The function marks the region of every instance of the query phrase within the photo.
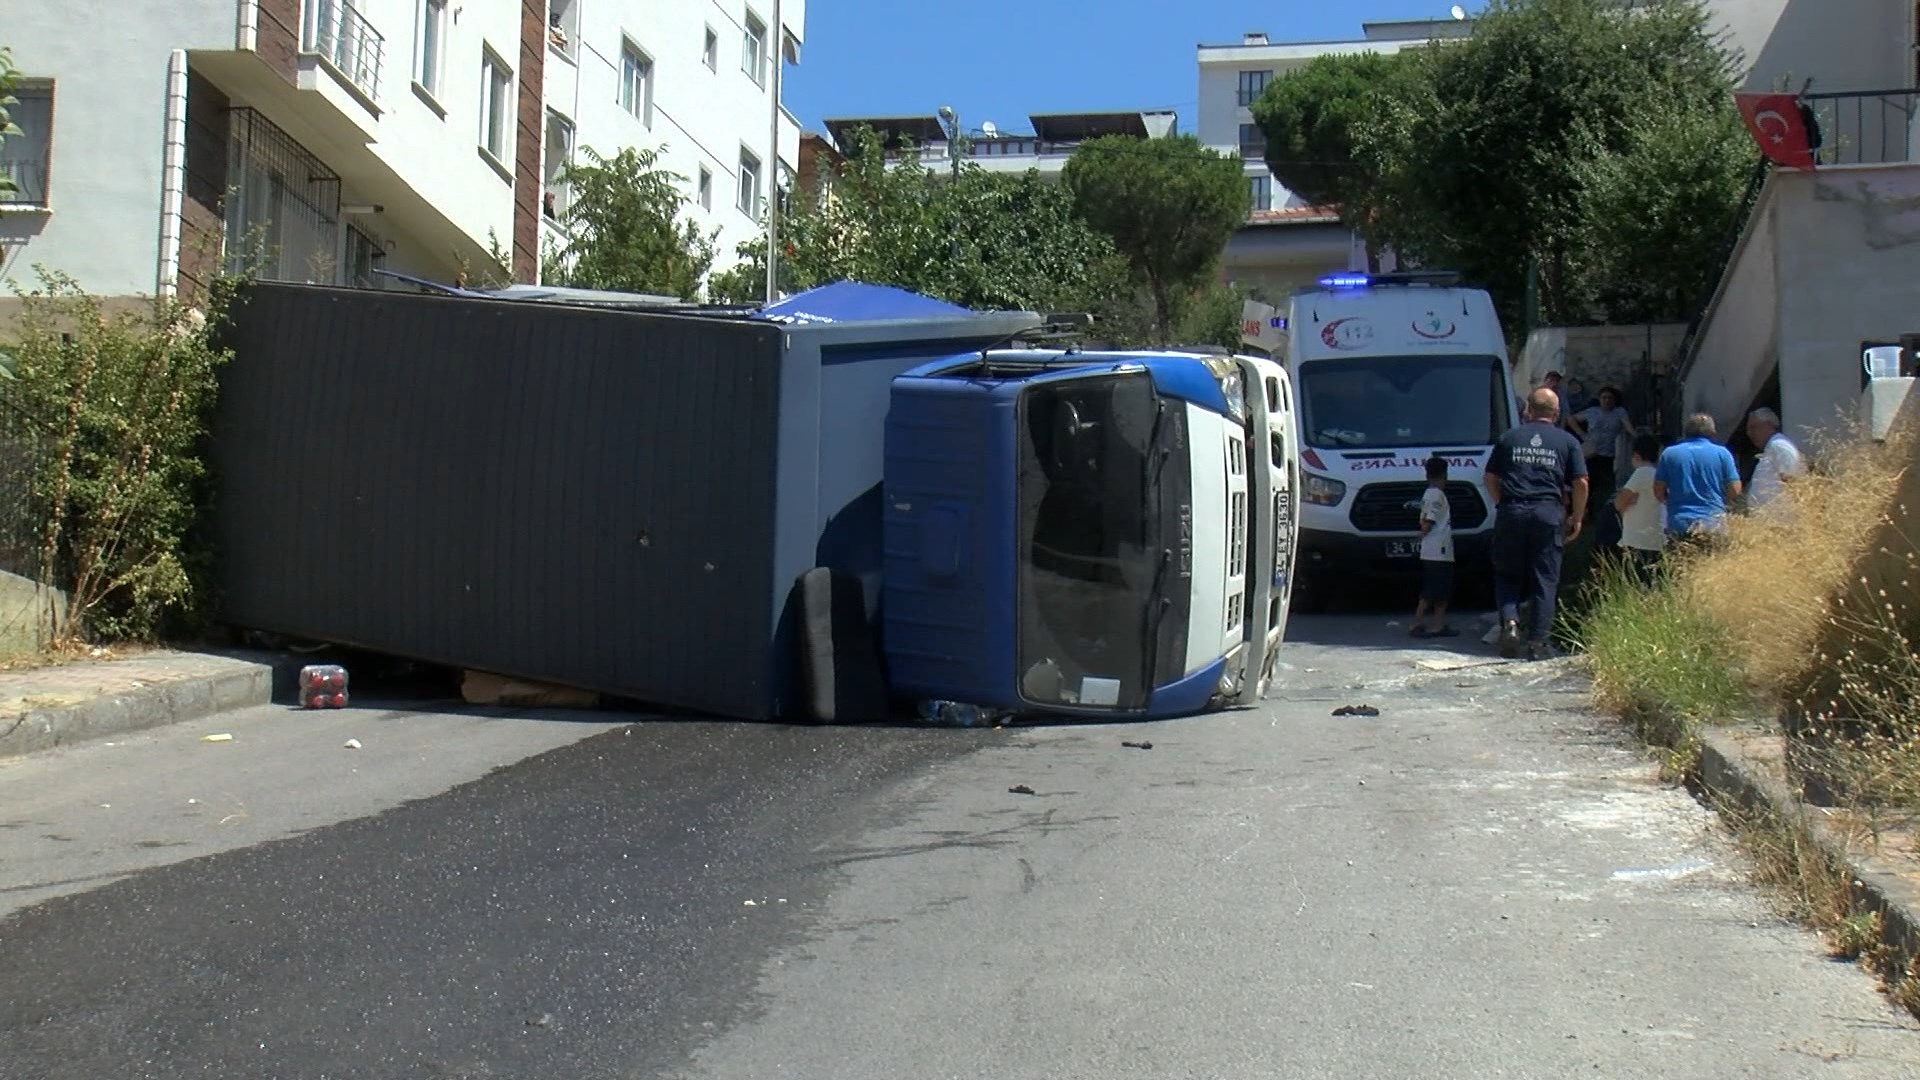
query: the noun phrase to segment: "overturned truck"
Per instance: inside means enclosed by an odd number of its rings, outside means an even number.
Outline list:
[[[716,309],[561,290],[416,293],[253,284],[235,314],[214,437],[224,620],[237,627],[589,690],[662,707],[747,719],[867,719],[898,697],[940,696],[1010,710],[1165,714],[1247,699],[1270,669],[1291,568],[1291,426],[1282,371],[1245,358],[1007,350],[1043,323],[1033,312],[977,313],[902,291],[842,282],[760,309]],[[1076,573],[1105,605],[1140,603],[1126,655],[1104,660],[1100,626],[1077,617]],[[1059,499],[1133,498],[1139,510],[1094,513],[1084,534],[1053,509],[1043,536],[1031,536],[1035,508],[1014,505],[1056,487]],[[944,604],[1004,610],[1006,621],[942,628]],[[1061,657],[1036,656],[1034,633],[1050,623],[1063,629]],[[1020,529],[1040,550],[1042,582],[1025,559]],[[1021,597],[1046,597],[1047,611],[1025,611]],[[1033,440],[1058,442],[1043,463]],[[1057,482],[1020,484],[1022,470]]]

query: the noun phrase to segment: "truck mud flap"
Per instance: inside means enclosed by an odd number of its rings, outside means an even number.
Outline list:
[[[862,585],[856,576],[825,567],[817,567],[802,575],[796,587],[800,595],[803,624],[800,640],[807,709],[812,718],[823,723],[873,722],[888,718],[889,698],[877,643],[867,615]]]

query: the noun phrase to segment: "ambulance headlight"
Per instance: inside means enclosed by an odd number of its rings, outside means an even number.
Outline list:
[[[1309,472],[1303,474],[1304,500],[1313,504],[1325,506],[1337,506],[1344,497],[1346,489],[1345,483]]]

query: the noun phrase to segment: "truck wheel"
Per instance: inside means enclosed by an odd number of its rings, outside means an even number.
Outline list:
[[[824,724],[884,720],[888,713],[888,695],[875,635],[867,617],[863,589],[858,577],[826,567],[817,567],[802,575],[798,584],[802,615],[801,651],[807,710],[813,719]]]

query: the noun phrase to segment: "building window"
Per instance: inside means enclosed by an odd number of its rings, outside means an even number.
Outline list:
[[[746,17],[742,48],[742,70],[757,84],[764,85],[764,75],[763,70],[766,51],[767,26],[750,11]]]
[[[578,6],[575,0],[549,0],[548,11],[548,38],[550,46],[569,59],[575,58],[578,38]]]
[[[705,29],[702,54],[703,63],[711,70],[717,71],[717,61],[719,37],[716,31],[710,26]]]
[[[1239,129],[1239,139],[1240,153],[1243,159],[1252,160],[1265,160],[1266,142],[1264,132],[1257,124],[1240,124]]]
[[[506,64],[488,51],[483,55],[482,122],[480,145],[496,162],[504,165],[508,155],[513,109],[512,74]]]
[[[343,262],[345,283],[357,288],[368,289],[379,288],[383,280],[375,273],[384,267],[386,252],[378,240],[356,227],[350,225],[345,228],[345,248]]]
[[[543,169],[543,216],[556,221],[564,217],[570,205],[571,191],[566,179],[566,171],[573,155],[575,134],[573,124],[550,109],[547,116]]]
[[[48,208],[54,87],[51,83],[18,85],[13,92],[17,102],[7,108],[11,122],[19,128],[19,134],[0,139],[0,174],[11,184],[11,190],[0,191],[0,204]]]
[[[1249,188],[1250,211],[1255,212],[1269,210],[1271,201],[1271,178],[1267,174],[1248,176]]]
[[[342,235],[339,178],[326,165],[262,115],[245,107],[228,111],[229,140],[228,175],[230,191],[224,202],[224,246],[229,271],[266,280],[333,284],[352,280],[358,256]],[[343,251],[349,260],[346,266],[339,265]]]
[[[442,70],[444,62],[447,19],[447,0],[420,0],[419,8],[418,55],[416,59],[416,78],[420,86],[433,96],[441,92]]]
[[[1240,107],[1249,107],[1259,98],[1273,75],[1272,70],[1239,71],[1239,79],[1237,102]]]
[[[698,168],[697,189],[697,196],[698,204],[704,209],[710,211],[712,207],[713,176],[711,172],[704,164]]]
[[[650,129],[653,91],[653,63],[632,41],[625,41],[622,46],[619,98],[620,106]]]
[[[760,160],[751,152],[743,149],[740,155],[738,179],[739,187],[737,204],[742,213],[757,220],[760,212],[761,198]]]

